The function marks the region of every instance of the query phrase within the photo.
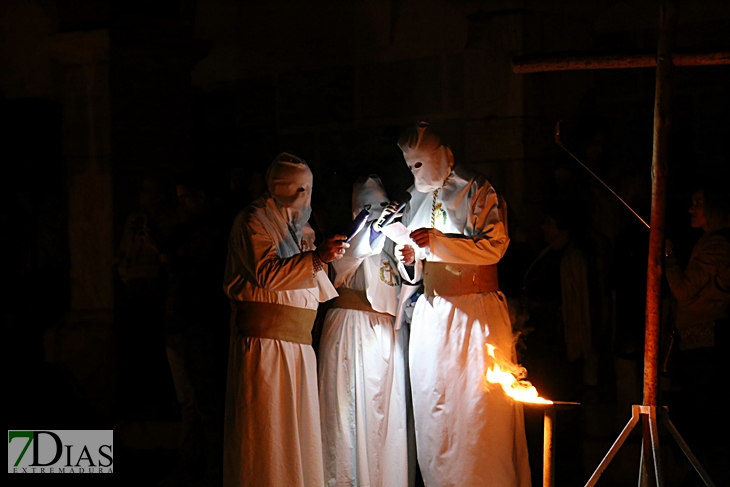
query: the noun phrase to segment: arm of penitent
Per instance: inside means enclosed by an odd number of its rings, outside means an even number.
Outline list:
[[[495,264],[502,258],[509,244],[506,221],[506,204],[499,198],[490,185],[479,189],[472,200],[470,211],[470,217],[466,234],[445,234],[434,230],[430,231],[430,261],[463,264],[490,265]]]
[[[312,288],[316,286],[313,272],[314,265],[313,252],[305,252],[296,254],[290,257],[280,257],[277,253],[277,246],[256,216],[250,214],[245,228],[241,228],[231,236],[231,247],[239,252],[239,256],[245,267],[258,286],[270,291],[283,291]]]

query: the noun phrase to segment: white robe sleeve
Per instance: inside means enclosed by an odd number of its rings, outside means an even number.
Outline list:
[[[385,237],[382,233],[378,233],[377,237],[370,243],[371,226],[369,225],[350,240],[350,247],[346,251],[346,255],[349,255],[355,258],[364,258],[381,252],[384,246],[385,241]]]
[[[413,277],[411,277],[404,264],[398,261],[398,270],[400,275],[404,282],[414,285],[418,283],[422,280],[423,276],[423,261],[417,257],[413,265]]]
[[[277,245],[257,217],[253,214],[249,214],[245,224],[234,227],[231,234],[229,244],[229,251],[243,266],[256,285],[269,291],[282,291],[302,289],[308,289],[316,287],[312,252],[304,252],[285,258],[277,256]],[[232,282],[227,283],[229,288],[234,287],[237,281],[244,278],[240,276],[233,276]]]
[[[363,261],[367,257],[381,253],[385,242],[385,237],[381,234],[370,244],[370,227],[368,227],[357,234],[350,242],[350,246],[346,251],[343,257],[331,263],[335,271],[334,287],[339,287],[351,277]]]
[[[466,234],[444,234],[437,232],[432,232],[430,240],[430,254],[427,260],[437,262],[444,262],[460,264],[467,264],[488,265],[495,264],[501,259],[507,248],[509,242],[506,220],[506,203],[496,193],[491,185],[485,185],[478,190],[471,202],[469,217],[467,223]]]

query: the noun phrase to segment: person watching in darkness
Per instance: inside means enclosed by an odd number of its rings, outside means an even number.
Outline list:
[[[690,211],[690,226],[703,230],[703,234],[693,247],[688,263],[684,269],[679,266],[671,240],[666,242],[665,274],[672,295],[676,302],[675,326],[679,337],[679,352],[676,374],[681,391],[676,406],[671,409],[678,428],[717,485],[726,485],[730,478],[727,466],[729,450],[717,432],[727,430],[727,416],[718,406],[724,398],[723,388],[717,386],[727,380],[730,324],[730,206],[725,187],[718,188],[710,184],[705,184],[693,193]]]

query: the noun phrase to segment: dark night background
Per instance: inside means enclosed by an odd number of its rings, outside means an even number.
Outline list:
[[[658,8],[654,1],[504,0],[254,1],[250,0],[5,0],[0,3],[0,154],[3,317],[5,333],[7,428],[114,429],[117,476],[136,479],[123,465],[131,462],[153,482],[175,463],[180,418],[163,346],[140,346],[163,333],[129,323],[123,286],[114,264],[127,217],[135,209],[140,182],[154,177],[166,199],[175,200],[174,177],[188,170],[204,177],[208,188],[232,215],[259,192],[261,175],[278,152],[289,151],[307,160],[315,176],[313,203],[317,228],[325,234],[350,218],[350,186],[357,177],[377,172],[393,195],[407,188],[412,181],[395,141],[404,128],[418,119],[431,120],[448,136],[458,161],[483,172],[509,203],[511,246],[500,271],[506,294],[518,293],[522,275],[543,243],[540,227],[546,202],[590,183],[590,177],[553,143],[554,121],[562,119],[564,141],[648,220],[655,69],[599,70],[517,75],[510,69],[513,55],[559,52],[651,52],[656,49]],[[730,66],[679,67],[674,69],[667,230],[685,260],[698,233],[690,231],[687,213],[691,184],[704,176],[719,180],[730,176]],[[606,347],[605,386],[595,404],[575,414],[585,425],[580,456],[569,463],[586,480],[639,400],[640,356]],[[730,46],[730,4],[725,0],[680,1],[675,45],[678,50],[728,50]],[[642,254],[649,236],[627,211],[611,201],[604,228],[615,247],[629,239],[640,255],[624,262],[627,283],[642,289],[646,263]],[[622,451],[606,475],[612,485],[635,484],[639,443],[635,440]],[[680,479],[688,468],[669,445],[665,464]],[[153,387],[153,396],[134,385],[139,374]],[[640,337],[643,316],[638,316],[632,333]]]

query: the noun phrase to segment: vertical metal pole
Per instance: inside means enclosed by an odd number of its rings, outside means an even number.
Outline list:
[[[544,436],[543,459],[543,487],[554,487],[554,443],[553,436],[555,417],[556,413],[554,407],[547,407],[544,412]]]
[[[653,407],[658,406],[657,393],[658,379],[657,366],[659,329],[661,317],[661,281],[663,270],[664,231],[666,199],[666,179],[670,122],[670,83],[672,71],[671,51],[676,19],[675,0],[664,0],[660,7],[660,17],[655,92],[652,167],[652,194],[647,281],[643,405]],[[656,467],[652,453],[649,415],[642,415],[644,436],[642,484],[646,487],[650,481],[648,473]],[[652,479],[658,481],[662,479]]]

